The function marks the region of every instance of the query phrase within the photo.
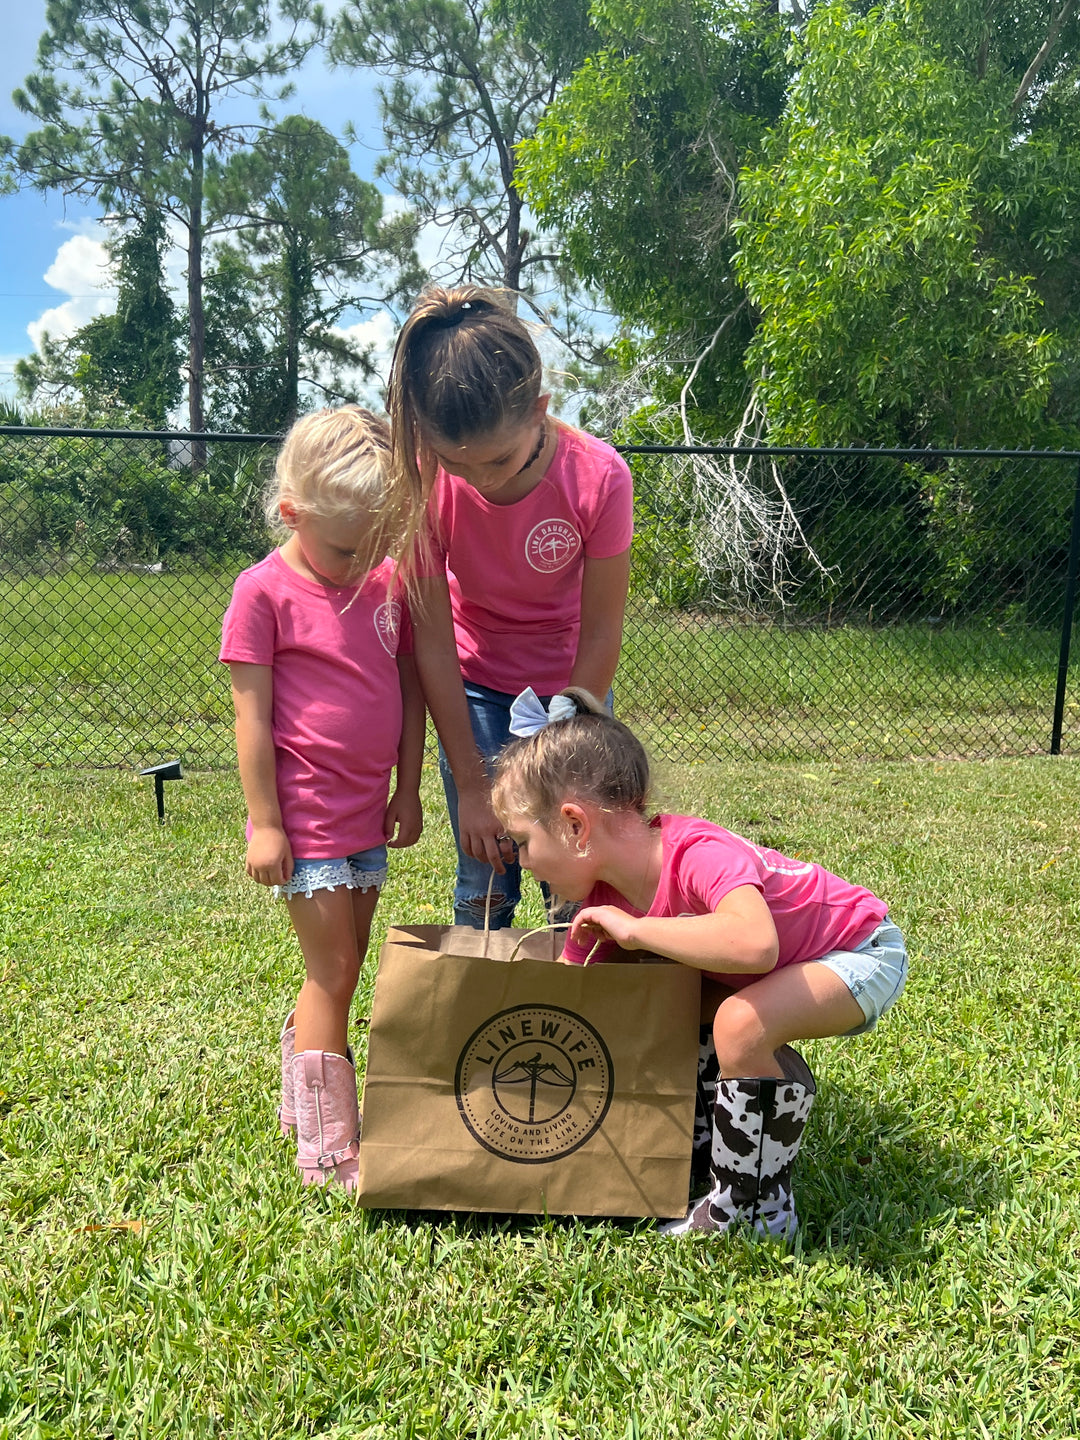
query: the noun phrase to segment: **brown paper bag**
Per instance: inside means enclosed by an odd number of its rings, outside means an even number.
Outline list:
[[[380,954],[369,1036],[360,1155],[359,1199],[367,1207],[623,1216],[681,1216],[687,1208],[695,1091],[700,978],[695,970],[665,961],[569,966],[553,963],[562,940],[513,928],[484,933],[464,927],[417,926],[391,929]]]

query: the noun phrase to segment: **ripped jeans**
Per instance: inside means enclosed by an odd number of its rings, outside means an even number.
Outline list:
[[[463,853],[459,840],[457,793],[450,768],[440,743],[439,752],[440,770],[458,855],[454,901],[454,923],[480,929],[484,927],[485,905],[492,867]],[[510,707],[515,697],[465,680],[464,685],[474,739],[490,770],[495,758],[510,740]],[[490,929],[511,927],[521,892],[521,868],[515,861],[507,865],[504,875],[495,875],[492,887]],[[554,918],[561,923],[567,923],[578,906],[571,904],[558,908]],[[546,884],[540,883],[545,906],[551,906],[551,894]],[[613,694],[610,689],[605,700],[609,711],[613,706]],[[546,708],[552,697],[543,694],[540,698]]]
[[[484,926],[485,903],[492,867],[465,854],[461,849],[458,826],[457,790],[441,744],[439,751],[440,770],[458,855],[454,901],[454,923],[480,929]],[[465,691],[475,743],[491,769],[491,763],[512,737],[509,730],[510,706],[515,697],[465,680]],[[511,926],[520,897],[521,869],[517,862],[511,862],[503,875],[495,875],[492,890],[490,926],[494,929]],[[541,697],[545,705],[550,697]]]

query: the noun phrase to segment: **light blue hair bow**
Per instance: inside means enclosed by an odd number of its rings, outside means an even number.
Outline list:
[[[572,699],[562,695],[554,695],[547,710],[532,688],[528,687],[513,700],[510,709],[510,733],[522,738],[531,736],[549,724],[572,718],[578,711]]]

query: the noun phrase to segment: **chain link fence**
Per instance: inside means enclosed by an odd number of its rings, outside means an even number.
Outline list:
[[[676,760],[979,757],[1080,749],[1080,705],[1069,692],[1068,641],[1079,552],[1073,525],[1080,456],[1068,453],[632,447],[627,452],[635,477],[636,529],[625,640],[616,687],[617,707],[661,757]],[[195,769],[234,763],[227,672],[216,662],[221,620],[235,575],[269,548],[258,501],[274,460],[275,436],[208,436],[194,467],[190,438],[179,435],[0,427],[0,575],[5,601],[0,647],[0,762],[35,766],[142,766],[176,756]]]

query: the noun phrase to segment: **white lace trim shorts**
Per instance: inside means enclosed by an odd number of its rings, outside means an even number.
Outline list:
[[[334,891],[338,886],[365,891],[373,887],[380,891],[387,878],[387,849],[384,844],[340,858],[322,859],[295,858],[292,877],[287,884],[273,887],[274,898],[291,898],[300,894],[310,899],[316,890]]]

